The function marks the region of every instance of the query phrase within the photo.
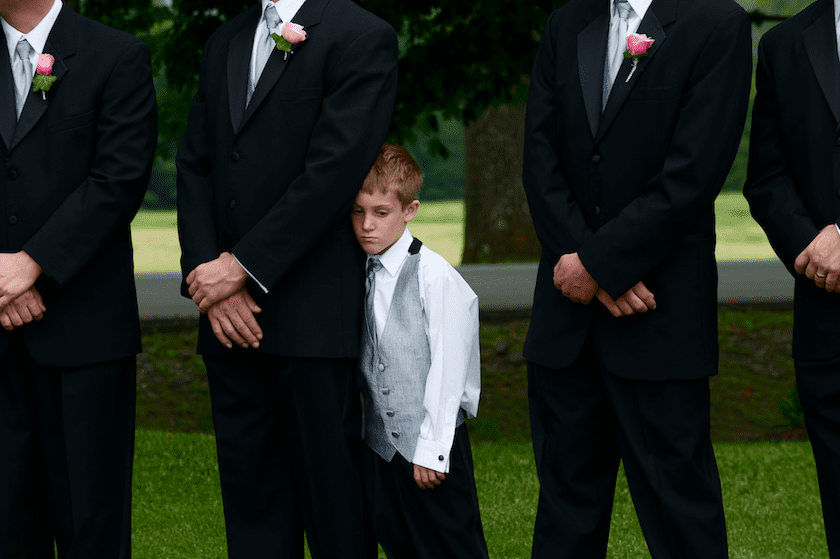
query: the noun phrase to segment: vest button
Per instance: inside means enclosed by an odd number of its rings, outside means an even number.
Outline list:
[[[381,393],[384,395],[388,395],[390,392],[391,391],[387,388],[385,388],[381,390]]]
[[[385,370],[385,365],[381,363],[377,365],[377,367],[380,372]]]
[[[392,417],[396,414],[392,411],[387,411],[386,414],[388,417]]]
[[[400,434],[396,432],[392,432],[391,435],[395,438],[399,438]]]
[[[13,181],[17,179],[18,178],[18,174],[16,170],[13,169],[8,172],[8,179]]]
[[[8,221],[10,225],[14,225],[18,222],[18,218],[15,216],[13,215],[8,218]]]

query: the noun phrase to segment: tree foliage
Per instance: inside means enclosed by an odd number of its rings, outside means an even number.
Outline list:
[[[400,52],[398,101],[390,135],[392,140],[400,142],[412,140],[416,129],[430,135],[430,152],[446,154],[446,147],[437,139],[438,115],[467,123],[476,119],[488,107],[508,103],[519,105],[525,103],[531,66],[547,16],[566,0],[523,2],[508,0],[488,0],[472,2],[447,2],[437,6],[421,1],[358,0],[359,4],[391,23],[400,37]],[[197,88],[199,66],[205,42],[218,27],[253,4],[251,0],[173,0],[171,8],[150,6],[150,0],[125,0],[117,5],[105,0],[83,0],[83,14],[141,37],[152,46],[155,71],[158,77],[162,157],[171,157],[175,144],[184,133],[190,102]]]

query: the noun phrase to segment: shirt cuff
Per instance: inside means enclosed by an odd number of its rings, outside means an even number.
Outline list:
[[[450,449],[438,442],[419,438],[414,456],[413,463],[439,472],[449,473]]]
[[[837,222],[835,222],[835,226],[838,232],[839,235],[840,233],[840,220],[839,218]]]
[[[258,286],[262,289],[264,293],[268,293],[269,291],[237,258],[235,254],[234,257],[236,261]]]

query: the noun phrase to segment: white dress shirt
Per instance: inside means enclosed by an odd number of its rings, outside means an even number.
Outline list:
[[[633,11],[628,19],[628,34],[636,33],[640,24],[651,4],[653,0],[627,0],[633,9]],[[618,0],[609,0],[610,5],[609,5],[611,17],[616,12],[613,8],[613,4]],[[625,42],[625,51],[626,49],[626,40]]]
[[[24,36],[34,51],[30,57],[33,69],[37,67],[38,56],[41,54],[55,54],[53,53],[44,53],[44,51],[49,35],[62,8],[63,4],[62,0],[55,0],[54,4],[44,18],[29,33],[24,34],[13,27],[0,17],[0,24],[5,35],[9,53],[10,61],[14,60],[17,45],[21,38]]]
[[[441,472],[440,455],[444,456],[443,472],[449,472],[450,457],[459,411],[462,407],[470,418],[477,414],[480,391],[480,352],[478,330],[478,298],[466,282],[445,259],[425,246],[421,246],[418,273],[420,299],[424,314],[424,327],[430,346],[431,364],[426,383],[424,399],[425,416],[421,425],[419,438],[412,463]],[[375,284],[374,308],[377,336],[382,336],[401,268],[407,256],[413,238],[407,228],[400,239],[379,257],[383,267],[376,273]]]

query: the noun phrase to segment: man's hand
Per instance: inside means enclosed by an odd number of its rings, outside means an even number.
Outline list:
[[[596,295],[597,299],[616,317],[629,316],[638,313],[643,313],[656,308],[656,302],[653,295],[647,288],[644,283],[640,281],[617,300],[614,301],[603,289],[599,289]]]
[[[207,313],[214,333],[219,341],[228,348],[232,348],[233,342],[244,348],[252,347],[258,348],[263,335],[254,315],[262,310],[254,301],[246,289],[242,289],[212,306]]]
[[[840,236],[834,223],[824,228],[798,256],[794,262],[795,270],[814,282],[816,286],[829,292],[840,292]]]
[[[33,321],[41,321],[43,314],[46,310],[39,292],[35,287],[31,287],[17,298],[12,301],[0,314],[0,324],[6,331],[11,331]]]
[[[187,277],[186,281],[189,287],[189,293],[193,300],[199,307],[200,312],[205,313],[214,305],[244,288],[248,275],[231,253],[224,252],[216,259],[197,266]]]
[[[432,489],[440,484],[445,479],[445,475],[443,473],[414,464],[414,479],[417,485],[422,489]]]
[[[554,268],[554,283],[556,288],[562,291],[563,295],[575,302],[588,304],[598,291],[598,284],[585,268],[576,252],[561,256]]]
[[[13,253],[0,253],[0,310],[4,309],[13,301],[33,286],[35,282],[44,269],[24,251]]]

